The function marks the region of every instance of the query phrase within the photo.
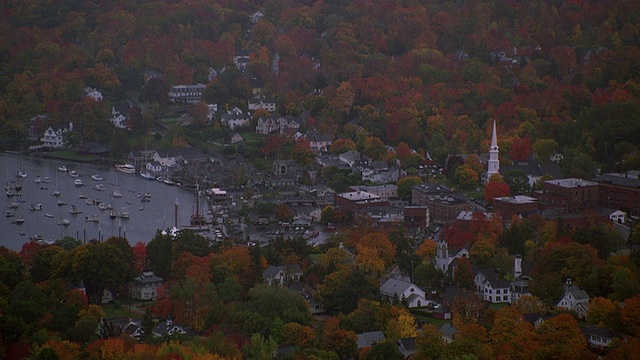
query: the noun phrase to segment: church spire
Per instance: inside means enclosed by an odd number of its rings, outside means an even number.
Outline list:
[[[489,151],[489,156],[487,172],[486,178],[486,182],[490,182],[489,181],[492,175],[499,174],[499,148],[497,142],[496,122],[494,119],[493,125],[492,138],[491,145]]]
[[[497,152],[498,148],[497,140],[496,127],[496,122],[494,119],[493,126],[492,137],[491,148],[489,149],[494,150],[494,148]]]

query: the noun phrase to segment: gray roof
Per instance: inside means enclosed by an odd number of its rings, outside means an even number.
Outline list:
[[[459,332],[459,330],[455,328],[449,323],[445,323],[439,328],[439,332],[444,336],[453,339],[454,335]]]
[[[402,280],[394,278],[390,278],[385,282],[384,282],[380,288],[380,294],[392,297],[396,294],[399,298],[411,285],[412,287],[413,283]]]
[[[132,280],[134,283],[147,284],[162,283],[163,279],[159,277],[152,273],[151,274],[145,273],[144,274],[136,277]]]
[[[528,176],[536,177],[540,177],[544,175],[550,175],[555,179],[562,178],[563,176],[561,169],[558,163],[552,162],[544,163],[540,163],[534,159],[530,159],[525,161],[514,161],[512,166],[501,166],[499,170],[501,174],[504,174],[510,170],[519,170],[523,172]]]
[[[385,337],[382,331],[374,331],[370,332],[363,333],[358,335],[357,343],[358,349],[360,349],[372,346],[377,343],[384,341]]]
[[[592,180],[599,183],[615,185],[624,187],[635,188],[640,188],[640,180],[635,172],[631,171],[627,173],[610,173],[602,174]]]
[[[575,285],[569,285],[565,290],[565,294],[572,294],[575,299],[578,300],[588,300],[589,296],[586,292]]]

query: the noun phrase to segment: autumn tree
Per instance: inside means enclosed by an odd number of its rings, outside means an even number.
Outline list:
[[[625,300],[625,306],[621,309],[620,314],[620,319],[622,323],[625,327],[628,333],[629,333],[636,337],[640,336],[640,294]]]
[[[453,277],[455,282],[459,287],[467,289],[474,289],[474,281],[473,283],[474,275],[473,270],[469,259],[463,257],[463,258],[458,259],[458,265],[455,269]]]
[[[396,251],[395,246],[391,243],[386,235],[378,232],[374,232],[367,235],[360,239],[356,246],[356,262],[358,266],[368,273],[379,273],[389,266],[395,257]]]
[[[334,141],[332,143],[329,150],[331,154],[339,154],[356,149],[356,145],[354,141],[350,139],[340,138],[342,139],[337,139]]]
[[[315,331],[312,327],[296,323],[286,323],[281,329],[280,334],[281,344],[284,346],[295,346],[304,349],[317,346],[317,336]]]
[[[491,181],[486,184],[484,189],[485,193],[485,200],[490,202],[495,198],[509,196],[510,194],[510,190],[509,185],[502,181]]]
[[[318,286],[317,293],[322,300],[325,307],[333,311],[346,313],[350,312],[357,307],[358,298],[375,298],[378,294],[378,286],[373,284],[373,280],[368,278],[363,271],[355,268],[345,268],[334,272],[326,276],[322,284]]]
[[[387,149],[384,143],[380,138],[372,136],[366,138],[362,152],[366,155],[370,157],[374,160],[380,160],[384,159],[387,153]]]
[[[511,169],[504,173],[503,177],[504,181],[509,187],[511,195],[525,195],[529,194],[531,190],[531,186],[529,183],[529,179],[523,171],[515,169]]]
[[[495,312],[491,329],[489,335],[490,343],[493,349],[493,354],[496,359],[533,359],[537,345],[536,336],[532,325],[525,320],[519,312],[513,307],[504,307]]]
[[[414,355],[414,359],[423,360],[444,358],[446,350],[446,345],[437,327],[433,325],[429,324],[423,327],[416,340],[416,352]]]
[[[478,324],[465,324],[456,329],[458,330],[455,336],[455,340],[448,346],[448,350],[451,355],[459,357],[474,355],[480,360],[488,360],[493,359],[492,350],[489,341],[488,332],[486,328]]]
[[[513,161],[521,161],[526,160],[530,158],[532,154],[532,147],[529,135],[525,134],[523,138],[515,137],[511,145],[511,149],[509,155]]]
[[[605,327],[613,329],[620,327],[619,320],[620,322],[620,308],[618,304],[606,298],[600,297],[595,297],[589,301],[589,308],[586,314],[586,318],[588,321],[601,327]]]
[[[457,167],[455,171],[454,177],[454,181],[460,185],[461,187],[468,188],[475,186],[479,184],[479,176],[468,164],[464,164]]]
[[[324,321],[322,329],[322,349],[335,352],[341,358],[346,358],[351,357],[357,354],[357,340],[358,338],[355,332],[341,329],[339,319],[334,317],[335,318],[330,318]]]
[[[260,152],[266,157],[272,156],[278,153],[282,148],[285,143],[285,140],[283,136],[279,134],[270,134],[265,137],[264,141],[264,145],[260,148]]]
[[[564,358],[582,359],[586,358],[590,355],[585,338],[575,318],[568,314],[561,314],[553,318],[545,320],[536,330],[538,336],[539,346],[536,351],[537,358],[555,359]]]
[[[315,162],[315,154],[311,148],[309,140],[305,138],[299,138],[296,142],[293,148],[292,153],[292,157],[299,165],[304,166],[309,166]]]

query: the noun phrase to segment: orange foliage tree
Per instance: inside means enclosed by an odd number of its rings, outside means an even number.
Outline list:
[[[386,235],[378,232],[374,232],[362,237],[358,242],[356,246],[357,255],[356,256],[356,263],[363,269],[368,272],[378,273],[380,272],[389,266],[395,257],[396,251],[395,246],[391,242]]]

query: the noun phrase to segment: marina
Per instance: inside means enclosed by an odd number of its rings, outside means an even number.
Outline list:
[[[0,153],[0,183],[4,183],[7,196],[2,201],[6,211],[11,211],[11,217],[1,217],[0,226],[3,235],[0,239],[0,244],[17,251],[31,238],[58,239],[68,236],[84,241],[120,236],[126,237],[132,245],[139,241],[148,242],[154,237],[157,231],[173,227],[175,220],[175,203],[178,202],[178,226],[189,224],[194,200],[193,192],[178,186],[169,186],[163,182],[149,181],[138,175],[117,170],[113,165],[70,162],[4,153]],[[48,190],[40,188],[42,184],[34,181],[36,173],[42,178],[49,178]],[[78,175],[73,180],[82,179],[85,186],[77,186],[70,179],[68,173],[73,171]],[[15,176],[19,171],[25,172],[26,178]],[[102,187],[95,187],[97,180]]]

